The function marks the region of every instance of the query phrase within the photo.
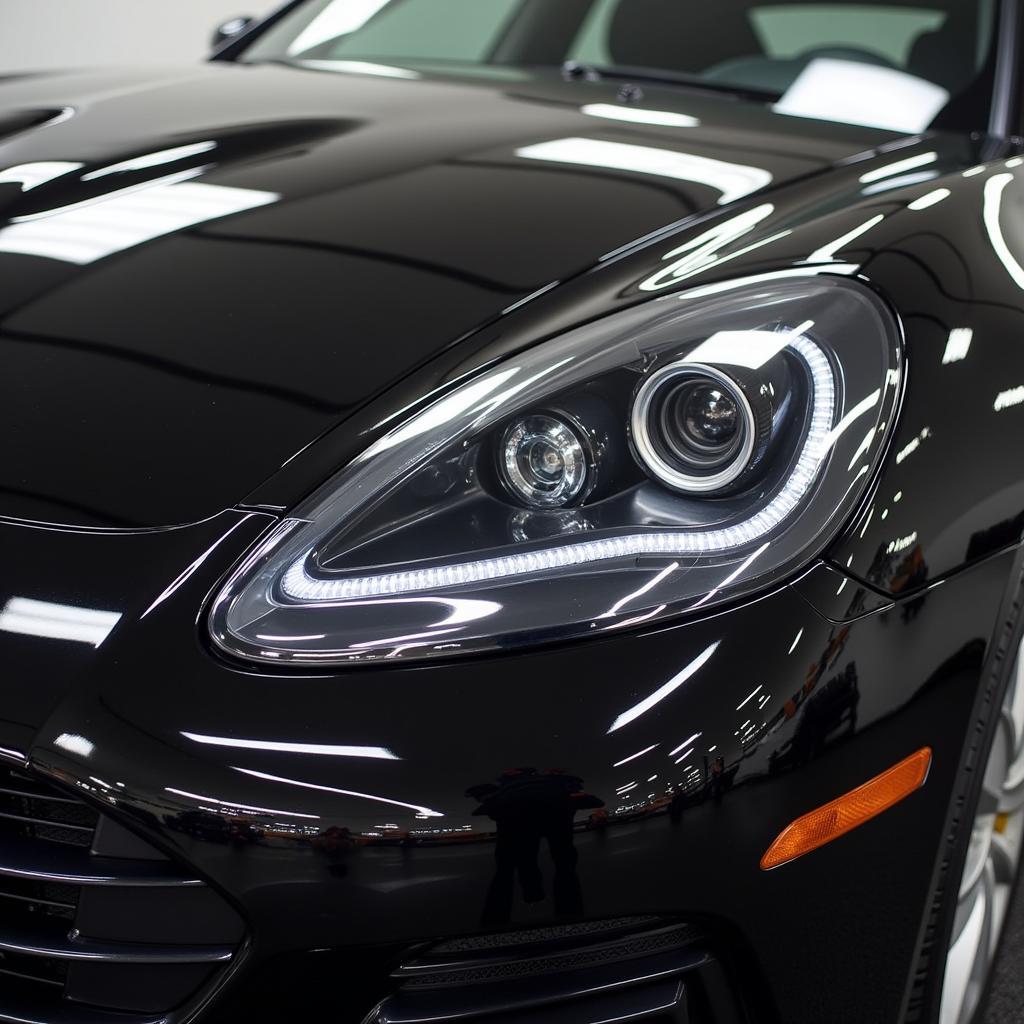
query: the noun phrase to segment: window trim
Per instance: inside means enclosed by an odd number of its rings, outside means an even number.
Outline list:
[[[1002,0],[997,27],[997,49],[992,101],[988,130],[991,135],[1002,137],[1020,135],[1022,127],[1020,118],[1022,107],[1020,93],[1021,84],[1019,70],[1022,53],[1020,0]]]
[[[294,9],[307,2],[307,0],[286,0],[282,5],[261,19],[255,22],[237,36],[230,39],[223,45],[212,53],[208,58],[209,62],[224,61],[234,61],[258,39],[275,24],[292,12]]]

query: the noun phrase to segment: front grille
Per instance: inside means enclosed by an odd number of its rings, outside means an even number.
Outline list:
[[[653,914],[632,917],[577,922],[572,924],[532,928],[528,930],[491,933],[448,940],[433,946],[431,952],[435,956],[455,953],[462,954],[477,954],[514,947],[520,955],[526,950],[536,946],[550,951],[563,945],[579,946],[591,940],[613,938],[620,935],[640,933],[645,929],[655,929],[664,922]]]
[[[15,953],[0,953],[0,975],[23,982],[32,982],[52,987],[54,989],[62,991],[67,979],[67,963],[55,960]]]
[[[42,785],[26,772],[12,768],[5,768],[0,774],[0,841],[9,836],[27,839],[34,839],[87,848],[91,846],[99,816],[97,811],[77,800],[60,794]]]
[[[79,890],[74,886],[55,882],[43,882],[22,878],[0,878],[0,920],[11,920],[22,914],[36,920],[40,918],[58,918],[66,922],[74,922]]]
[[[719,959],[711,953],[707,935],[693,925],[650,917],[634,917],[452,940],[422,950],[392,973],[398,988],[373,1011],[364,1024],[412,1024],[426,1020],[464,1024],[599,1024],[615,1019],[654,1024],[738,1024],[745,1019]]]
[[[593,968],[682,949],[693,936],[685,926],[662,929],[616,940],[530,956],[516,955],[465,960],[453,969],[433,968],[416,974],[407,968],[404,974],[409,975],[405,983],[406,988],[455,986],[538,977],[542,975],[561,974]]]
[[[148,1024],[183,1004],[230,961],[243,937],[242,922],[203,881],[188,875],[71,789],[55,785],[20,766],[0,764],[0,1020],[45,1020],[54,1024]]]

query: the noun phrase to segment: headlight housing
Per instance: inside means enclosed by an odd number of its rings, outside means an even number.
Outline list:
[[[603,633],[717,604],[778,581],[819,553],[862,495],[892,425],[901,386],[902,358],[899,324],[874,293],[856,282],[811,273],[774,275],[655,299],[542,343],[472,378],[396,425],[273,530],[232,576],[213,604],[210,630],[219,647],[249,661],[330,665],[384,658],[443,656]]]

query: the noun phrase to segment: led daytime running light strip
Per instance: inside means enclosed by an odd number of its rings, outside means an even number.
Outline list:
[[[294,561],[282,578],[282,588],[286,596],[299,603],[335,602],[382,596],[410,594],[505,579],[614,559],[644,555],[697,555],[734,550],[761,539],[789,517],[809,491],[834,440],[831,435],[836,405],[836,383],[830,362],[818,346],[804,335],[790,341],[789,346],[803,358],[811,376],[813,408],[808,434],[792,474],[774,499],[751,518],[728,527],[707,531],[661,531],[559,545],[545,549],[454,564],[372,576],[326,579],[310,577],[306,566],[310,551]]]

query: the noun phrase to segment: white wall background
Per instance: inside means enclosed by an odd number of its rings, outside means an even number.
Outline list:
[[[121,64],[161,64],[196,61],[209,53],[209,42],[216,25],[238,15],[261,15],[279,5],[271,0],[0,0],[0,74],[16,71]]]

